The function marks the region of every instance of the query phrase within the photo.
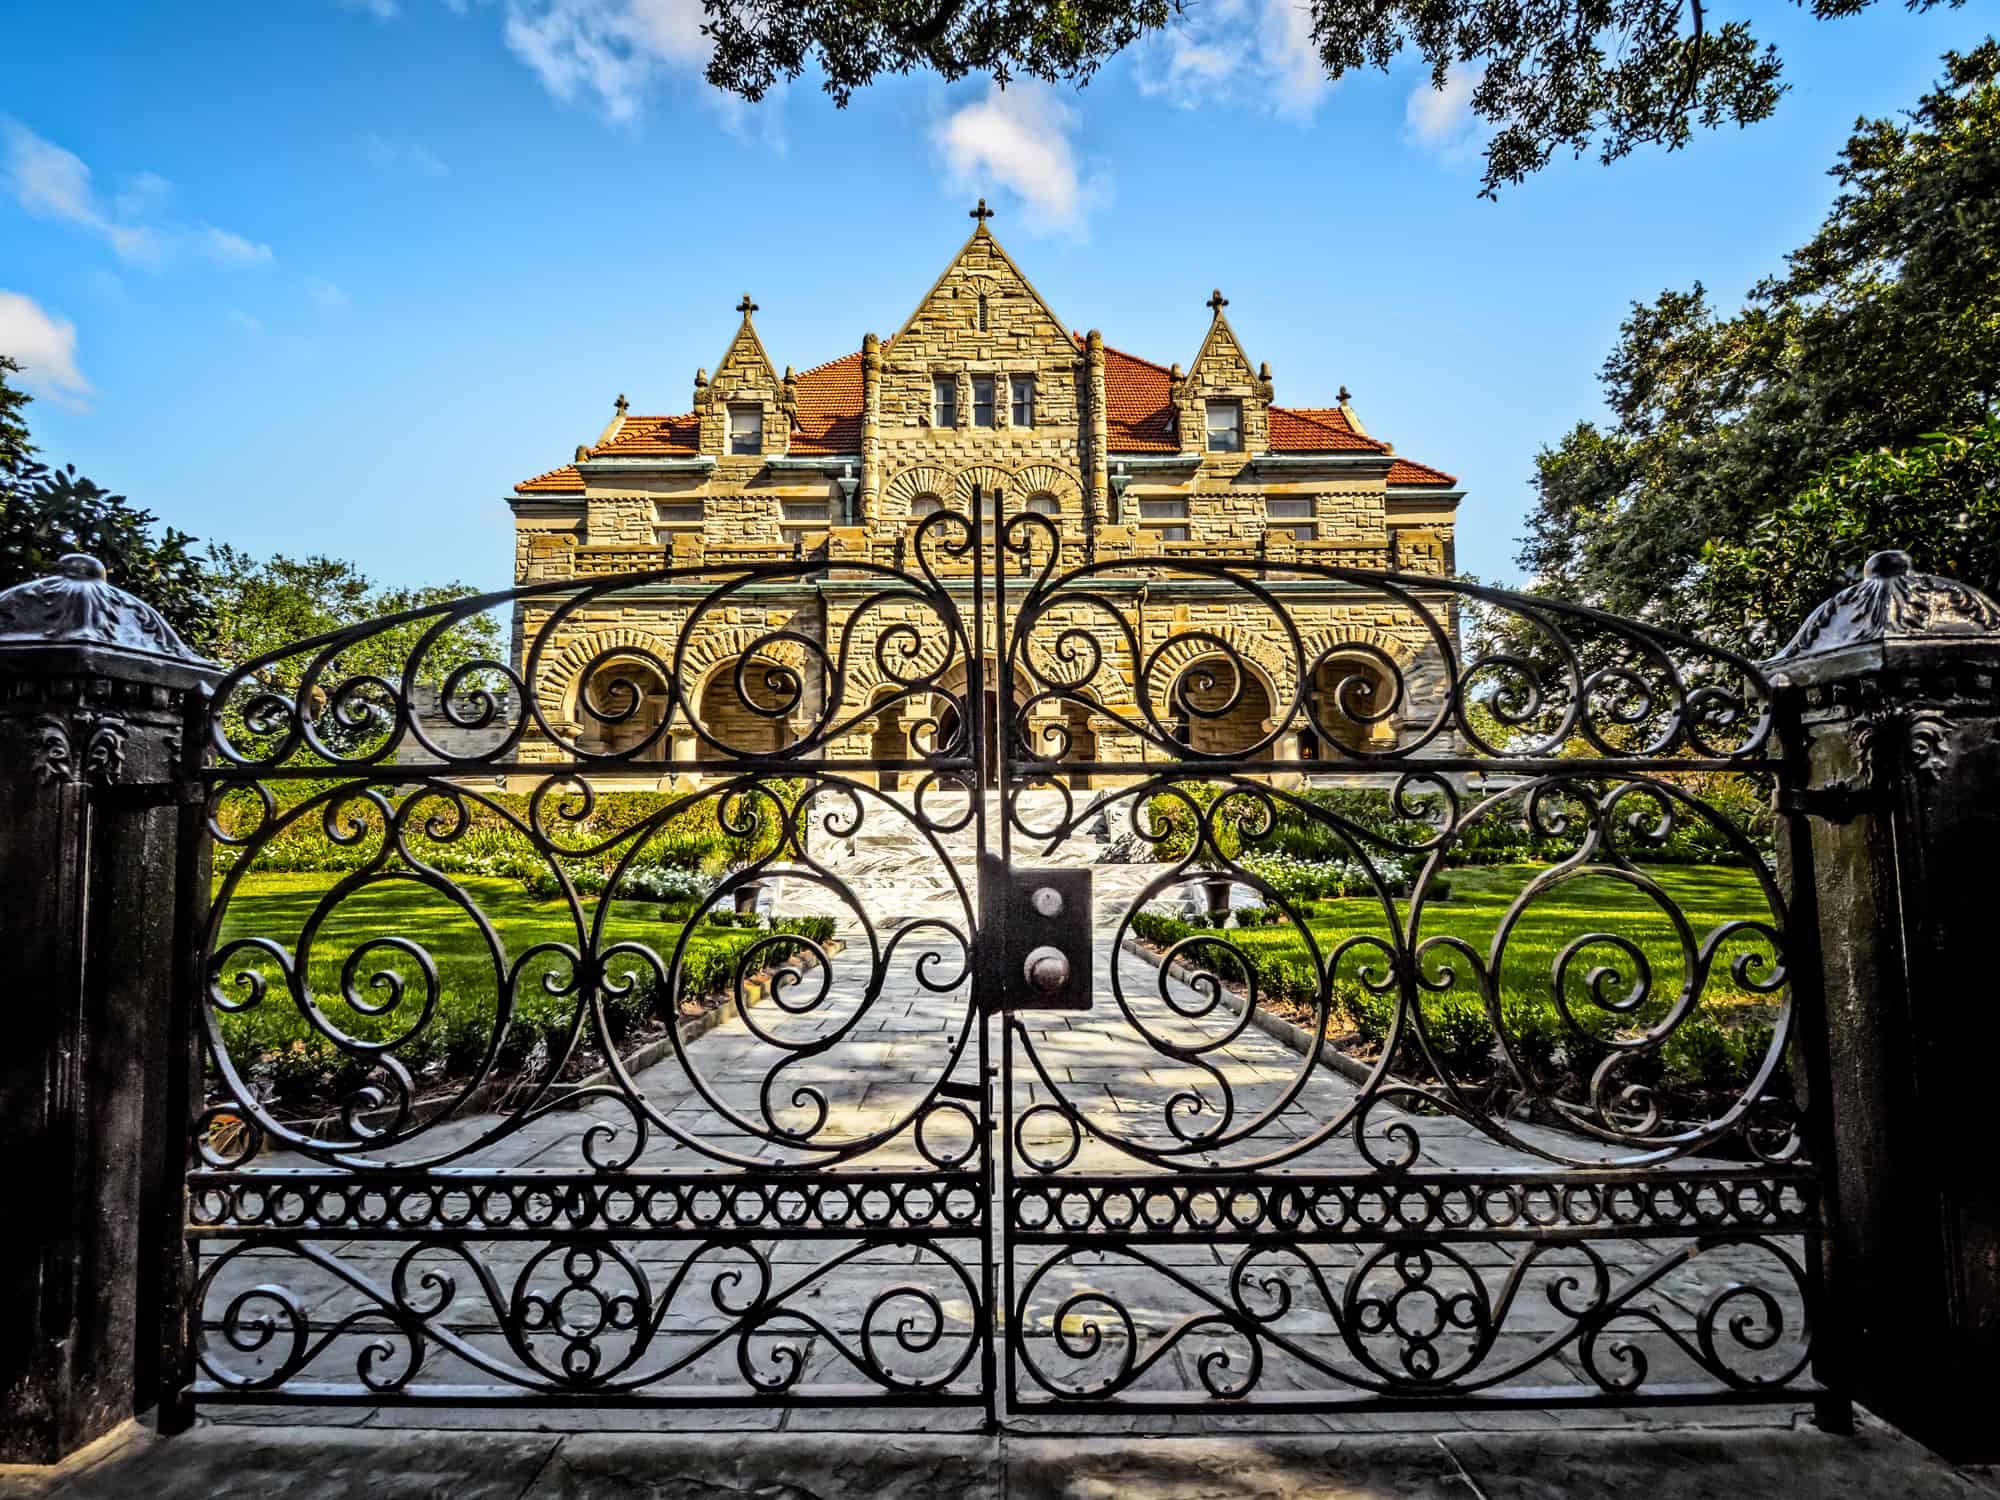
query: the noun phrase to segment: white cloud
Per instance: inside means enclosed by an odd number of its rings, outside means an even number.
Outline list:
[[[371,133],[366,139],[365,148],[370,161],[376,166],[389,170],[406,170],[423,176],[440,177],[448,175],[448,168],[436,154],[420,144],[393,142]]]
[[[16,121],[4,121],[7,140],[6,184],[23,210],[35,217],[70,223],[102,236],[122,260],[147,261],[158,258],[158,236],[148,227],[117,222],[103,210],[92,187],[90,167],[77,155],[42,138]]]
[[[26,295],[0,288],[0,351],[21,363],[23,385],[78,406],[94,389],[75,364],[76,331],[72,322],[52,316]]]
[[[1109,186],[1101,177],[1081,175],[1072,138],[1081,125],[1081,113],[1048,85],[1019,79],[1005,89],[989,84],[985,96],[952,112],[933,127],[933,140],[957,187],[971,192],[1003,185],[1023,201],[1030,228],[1081,234],[1088,211],[1106,198]]]
[[[203,226],[199,238],[203,253],[216,263],[227,266],[242,266],[268,264],[275,258],[270,246],[213,226]]]
[[[346,306],[349,301],[347,294],[337,285],[326,279],[316,276],[308,276],[303,283],[304,291],[319,307],[331,309]]]
[[[593,96],[608,120],[626,124],[640,117],[646,90],[662,71],[697,73],[705,66],[713,45],[702,33],[702,0],[508,0],[504,35],[507,46],[534,70],[550,93],[566,102]]]
[[[1219,104],[1251,105],[1302,121],[1309,120],[1332,87],[1312,40],[1312,14],[1306,0],[1219,0],[1213,4],[1189,7],[1175,23],[1140,45],[1136,53],[1135,79],[1141,91],[1187,109]]]
[[[77,155],[41,137],[17,121],[0,117],[0,130],[6,141],[4,184],[24,211],[38,218],[71,224],[103,239],[122,261],[158,264],[172,254],[193,252],[225,266],[238,267],[266,263],[275,258],[271,247],[208,224],[190,227],[161,220],[157,214],[173,196],[172,184],[156,173],[142,171],[129,179],[107,207],[94,189],[91,168]]]
[[[1432,88],[1427,74],[1413,87],[1406,104],[1406,125],[1409,138],[1417,144],[1447,157],[1461,155],[1476,143],[1481,132],[1479,119],[1472,113],[1472,96],[1483,74],[1478,70],[1450,69],[1444,88]]]

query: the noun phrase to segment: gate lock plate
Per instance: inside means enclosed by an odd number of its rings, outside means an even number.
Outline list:
[[[1092,1003],[1092,872],[1088,867],[1007,868],[1001,913],[1003,1003],[1010,1010],[1089,1010]]]

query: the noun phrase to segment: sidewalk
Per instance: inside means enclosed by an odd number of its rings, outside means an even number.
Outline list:
[[[1805,1426],[1717,1427],[1626,1424],[1618,1431],[1476,1431],[1439,1419],[1440,1431],[1312,1437],[1105,1438],[768,1432],[695,1434],[534,1431],[531,1413],[512,1431],[271,1428],[208,1423],[164,1442],[129,1424],[54,1472],[0,1468],[0,1500],[112,1500],[735,1500],[1079,1500],[1132,1495],[1154,1500],[1391,1500],[1538,1500],[1542,1497],[1640,1497],[1645,1500],[1762,1500],[1766,1497],[1868,1497],[1872,1500],[1980,1500],[2000,1496],[2000,1479],[1991,1470],[1954,1470],[1890,1429],[1866,1421],[1853,1437],[1830,1437]]]

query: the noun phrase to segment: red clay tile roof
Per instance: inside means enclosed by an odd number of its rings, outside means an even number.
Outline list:
[[[1108,451],[1131,453],[1178,453],[1182,448],[1175,429],[1168,368],[1106,346]],[[789,451],[806,456],[859,452],[862,393],[861,354],[855,351],[797,375],[798,429],[792,436]],[[1385,445],[1354,430],[1342,408],[1287,408],[1273,405],[1269,410],[1270,448],[1276,452],[1388,452]],[[590,449],[590,457],[688,456],[698,452],[699,424],[694,414],[667,417],[630,417],[612,442]],[[572,464],[516,485],[518,493],[581,493],[581,475]],[[1453,485],[1453,476],[1406,459],[1396,459],[1387,478],[1391,485]]]
[[[791,453],[813,455],[859,453],[861,445],[860,437],[863,388],[861,355],[858,351],[796,375],[798,429],[790,442]]]
[[[1273,452],[1316,452],[1325,451],[1386,452],[1384,444],[1355,432],[1341,408],[1286,408],[1274,405],[1269,408],[1269,446]]]
[[[573,463],[516,484],[515,489],[517,493],[566,493],[581,494],[584,489],[582,477]]]
[[[1431,485],[1452,486],[1457,483],[1455,477],[1431,467],[1405,458],[1397,458],[1391,466],[1386,482],[1392,486],[1412,486]]]
[[[1105,369],[1107,412],[1107,448],[1111,451],[1178,453],[1182,447],[1174,428],[1174,412],[1170,399],[1171,374],[1167,368],[1107,347]]]
[[[693,413],[669,417],[629,417],[611,442],[589,449],[590,457],[627,457],[688,456],[699,452],[699,421]]]

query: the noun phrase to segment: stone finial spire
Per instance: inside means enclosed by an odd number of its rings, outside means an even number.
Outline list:
[[[750,294],[746,292],[735,309],[742,314],[744,321],[748,322],[754,312],[760,310],[759,305],[752,300]]]
[[[1211,297],[1205,305],[1211,309],[1212,313],[1219,317],[1222,309],[1228,305],[1228,300],[1218,288],[1212,292]]]
[[[617,416],[622,418],[628,413],[629,405],[626,395],[621,392],[614,400],[614,409]]]
[[[1337,400],[1339,405],[1344,408],[1350,404],[1352,398],[1349,388],[1343,383],[1337,390]]]
[[[988,208],[986,201],[983,196],[978,199],[977,205],[968,215],[976,220],[979,228],[984,228],[986,221],[994,216],[994,211]]]

